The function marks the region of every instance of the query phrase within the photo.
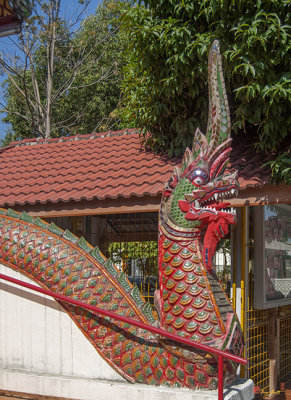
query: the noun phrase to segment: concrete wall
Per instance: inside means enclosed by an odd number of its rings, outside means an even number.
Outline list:
[[[5,372],[5,377],[8,371],[24,373],[93,379],[102,379],[125,382],[99,355],[90,343],[62,309],[53,299],[7,282],[0,281],[0,369]],[[0,265],[0,272],[18,279],[35,284],[36,283],[7,267]],[[0,388],[7,389],[3,385],[0,377]]]

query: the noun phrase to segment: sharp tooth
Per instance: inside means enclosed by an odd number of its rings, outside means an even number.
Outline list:
[[[216,193],[214,194],[215,202],[218,198],[218,193]]]
[[[185,197],[189,202],[192,202],[194,199],[194,195],[188,194],[186,194]]]
[[[235,189],[231,189],[231,194],[234,195],[235,193]]]
[[[200,208],[199,202],[196,200],[195,201],[195,208],[198,208],[196,209]]]

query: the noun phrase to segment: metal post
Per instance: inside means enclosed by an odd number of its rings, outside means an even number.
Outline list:
[[[218,400],[223,400],[223,356],[218,356]]]
[[[232,277],[231,276],[232,282],[232,294],[231,292],[232,304],[233,308],[236,312],[236,298],[237,292],[236,294],[237,288],[237,235],[236,230],[235,232],[236,227],[232,226],[231,231],[231,253]]]
[[[242,209],[241,222],[241,326],[245,337],[246,334],[246,318],[247,302],[248,290],[249,260],[249,248],[248,244],[249,240],[249,207],[245,205]],[[246,370],[244,366],[241,366],[240,375],[243,379],[246,374]],[[245,355],[245,348],[243,353]]]

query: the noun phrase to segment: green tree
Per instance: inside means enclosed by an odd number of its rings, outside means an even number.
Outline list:
[[[116,125],[116,120],[109,115],[117,106],[120,95],[122,52],[126,36],[119,34],[119,16],[121,12],[117,0],[106,0],[97,8],[96,13],[79,23],[88,2],[80,6],[76,11],[74,21],[62,19],[61,0],[41,0],[36,3],[34,12],[25,25],[16,43],[19,51],[14,58],[4,55],[0,58],[0,63],[3,70],[7,75],[7,79],[4,84],[5,94],[5,102],[2,106],[2,111],[6,113],[3,121],[9,123],[11,127],[2,143],[6,145],[12,140],[38,136],[46,138],[81,133],[90,133],[94,130],[110,129]]]
[[[290,109],[291,92],[290,53],[290,2],[286,0],[147,0],[128,10],[123,20],[123,26],[129,36],[123,90],[124,94],[123,107],[119,111],[124,124],[141,127],[146,143],[157,152],[161,150],[171,155],[179,155],[191,144],[193,133],[197,126],[205,130],[208,110],[207,78],[207,64],[208,52],[214,39],[219,39],[222,52],[225,77],[230,105],[232,123],[235,133],[251,132],[256,147],[267,152],[280,150],[290,131],[291,114]],[[286,153],[284,159],[290,158],[290,154]]]

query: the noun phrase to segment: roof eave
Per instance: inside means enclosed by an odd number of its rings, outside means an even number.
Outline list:
[[[160,207],[161,193],[154,196],[147,195],[139,197],[133,196],[126,198],[121,196],[114,199],[107,198],[102,200],[97,199],[54,203],[48,202],[41,204],[40,203],[20,205],[9,205],[15,210],[20,212],[25,211],[29,213],[33,216],[46,217],[76,216],[89,215],[119,214],[120,213],[147,212],[158,211]],[[256,206],[268,204],[291,203],[291,199],[290,186],[283,183],[278,185],[266,184],[262,186],[250,187],[244,190],[239,191],[238,197],[228,200],[231,206],[235,207],[252,206]]]
[[[19,34],[21,30],[21,24],[19,20],[17,19],[12,20],[3,24],[1,22],[1,18],[0,20],[0,37],[4,37],[9,36],[15,34]]]

